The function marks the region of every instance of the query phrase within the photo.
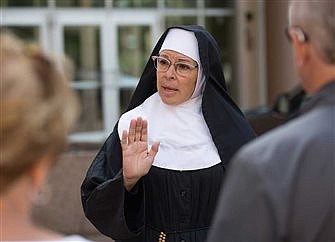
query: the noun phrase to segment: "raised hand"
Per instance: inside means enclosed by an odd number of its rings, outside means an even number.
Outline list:
[[[134,118],[130,123],[129,127],[129,131],[124,130],[122,134],[121,144],[122,148],[123,162],[123,173],[124,185],[127,190],[130,191],[139,179],[143,176],[147,174],[154,160],[154,158],[158,151],[159,142],[155,142],[151,147],[150,151],[148,151],[147,137],[147,131],[148,123],[139,116],[136,121]]]

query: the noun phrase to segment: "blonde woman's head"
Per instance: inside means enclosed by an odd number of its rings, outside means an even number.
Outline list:
[[[68,133],[78,114],[78,100],[73,91],[70,87],[65,75],[60,70],[54,59],[49,58],[37,46],[28,46],[9,33],[0,32],[0,71],[1,69],[0,132],[1,147],[0,174],[1,194],[7,190],[10,185],[33,168],[39,160],[46,156],[51,157],[53,160],[65,147]]]

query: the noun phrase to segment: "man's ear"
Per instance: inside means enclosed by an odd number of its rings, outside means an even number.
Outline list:
[[[306,42],[301,41],[296,34],[292,34],[291,36],[292,40],[292,44],[294,49],[296,61],[298,67],[305,65],[308,60],[310,56],[310,49],[308,43]]]

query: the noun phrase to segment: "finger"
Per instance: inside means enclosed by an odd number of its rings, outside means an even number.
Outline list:
[[[138,116],[136,124],[135,137],[135,141],[140,141],[141,139],[142,122],[142,118],[140,117],[139,117]]]
[[[136,121],[135,119],[134,119],[132,119],[129,126],[128,140],[128,144],[132,144],[134,142],[135,138]]]
[[[141,138],[142,141],[147,142],[147,141],[148,135],[147,137],[148,128],[147,130],[148,125],[147,120],[143,120],[142,123]]]
[[[127,137],[128,135],[126,130],[123,130],[122,134],[121,145],[123,149],[127,144]]]
[[[154,158],[157,153],[159,149],[160,142],[154,142],[156,143],[152,143],[154,144],[152,145],[148,155],[149,156],[153,158]]]

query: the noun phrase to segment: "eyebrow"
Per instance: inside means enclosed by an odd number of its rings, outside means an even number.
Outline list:
[[[181,57],[178,57],[176,61],[183,61],[188,63],[195,64],[193,62],[195,61]],[[170,60],[170,56],[167,56],[169,55],[162,53],[164,54],[161,54],[159,55]]]

